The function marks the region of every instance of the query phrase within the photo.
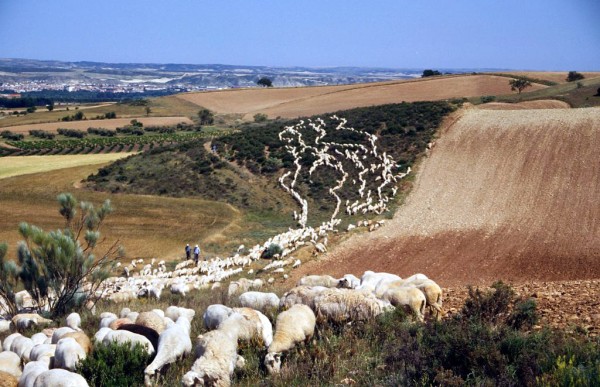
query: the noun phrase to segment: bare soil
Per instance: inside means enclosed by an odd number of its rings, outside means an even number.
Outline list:
[[[436,100],[489,95],[510,94],[511,90],[506,77],[486,75],[470,75],[466,76],[452,76],[436,77],[413,80],[353,85],[319,87],[247,89],[180,94],[177,97],[207,108],[221,114],[244,113],[244,119],[251,120],[256,113],[265,113],[271,118],[281,117],[290,118],[320,114],[351,108],[393,103]],[[536,90],[546,87],[535,83],[530,90]]]
[[[569,71],[558,72],[554,71],[515,71],[513,72],[507,72],[507,74],[513,74],[516,76],[525,76],[530,77],[536,79],[540,79],[560,83],[567,83],[566,79]],[[586,78],[591,78],[600,77],[600,72],[579,72]]]

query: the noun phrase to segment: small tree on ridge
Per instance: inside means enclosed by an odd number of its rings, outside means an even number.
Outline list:
[[[517,90],[519,95],[525,88],[533,86],[529,80],[522,78],[515,78],[517,79],[512,79],[508,82],[511,87],[512,92],[513,91]]]

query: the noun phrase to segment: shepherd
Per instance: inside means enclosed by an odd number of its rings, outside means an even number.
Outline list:
[[[186,256],[186,260],[189,260],[191,255],[191,248],[189,244],[186,244],[185,250]]]
[[[198,245],[195,245],[194,251],[194,258],[195,264],[198,264],[199,257],[200,253],[200,249]]]

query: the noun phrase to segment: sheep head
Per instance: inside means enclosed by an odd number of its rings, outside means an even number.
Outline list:
[[[203,371],[199,372],[190,371],[186,373],[182,379],[182,385],[187,387],[188,386],[218,386],[220,385],[218,376],[214,376],[207,373]]]
[[[281,353],[269,352],[265,357],[264,364],[269,374],[276,374],[280,372],[281,368]]]

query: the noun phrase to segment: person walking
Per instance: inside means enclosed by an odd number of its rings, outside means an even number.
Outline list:
[[[194,253],[194,258],[195,264],[197,264],[199,260],[200,250],[199,246],[197,245],[196,244],[193,251]]]
[[[189,260],[191,256],[191,248],[189,244],[186,244],[185,250],[186,256],[186,260]]]

